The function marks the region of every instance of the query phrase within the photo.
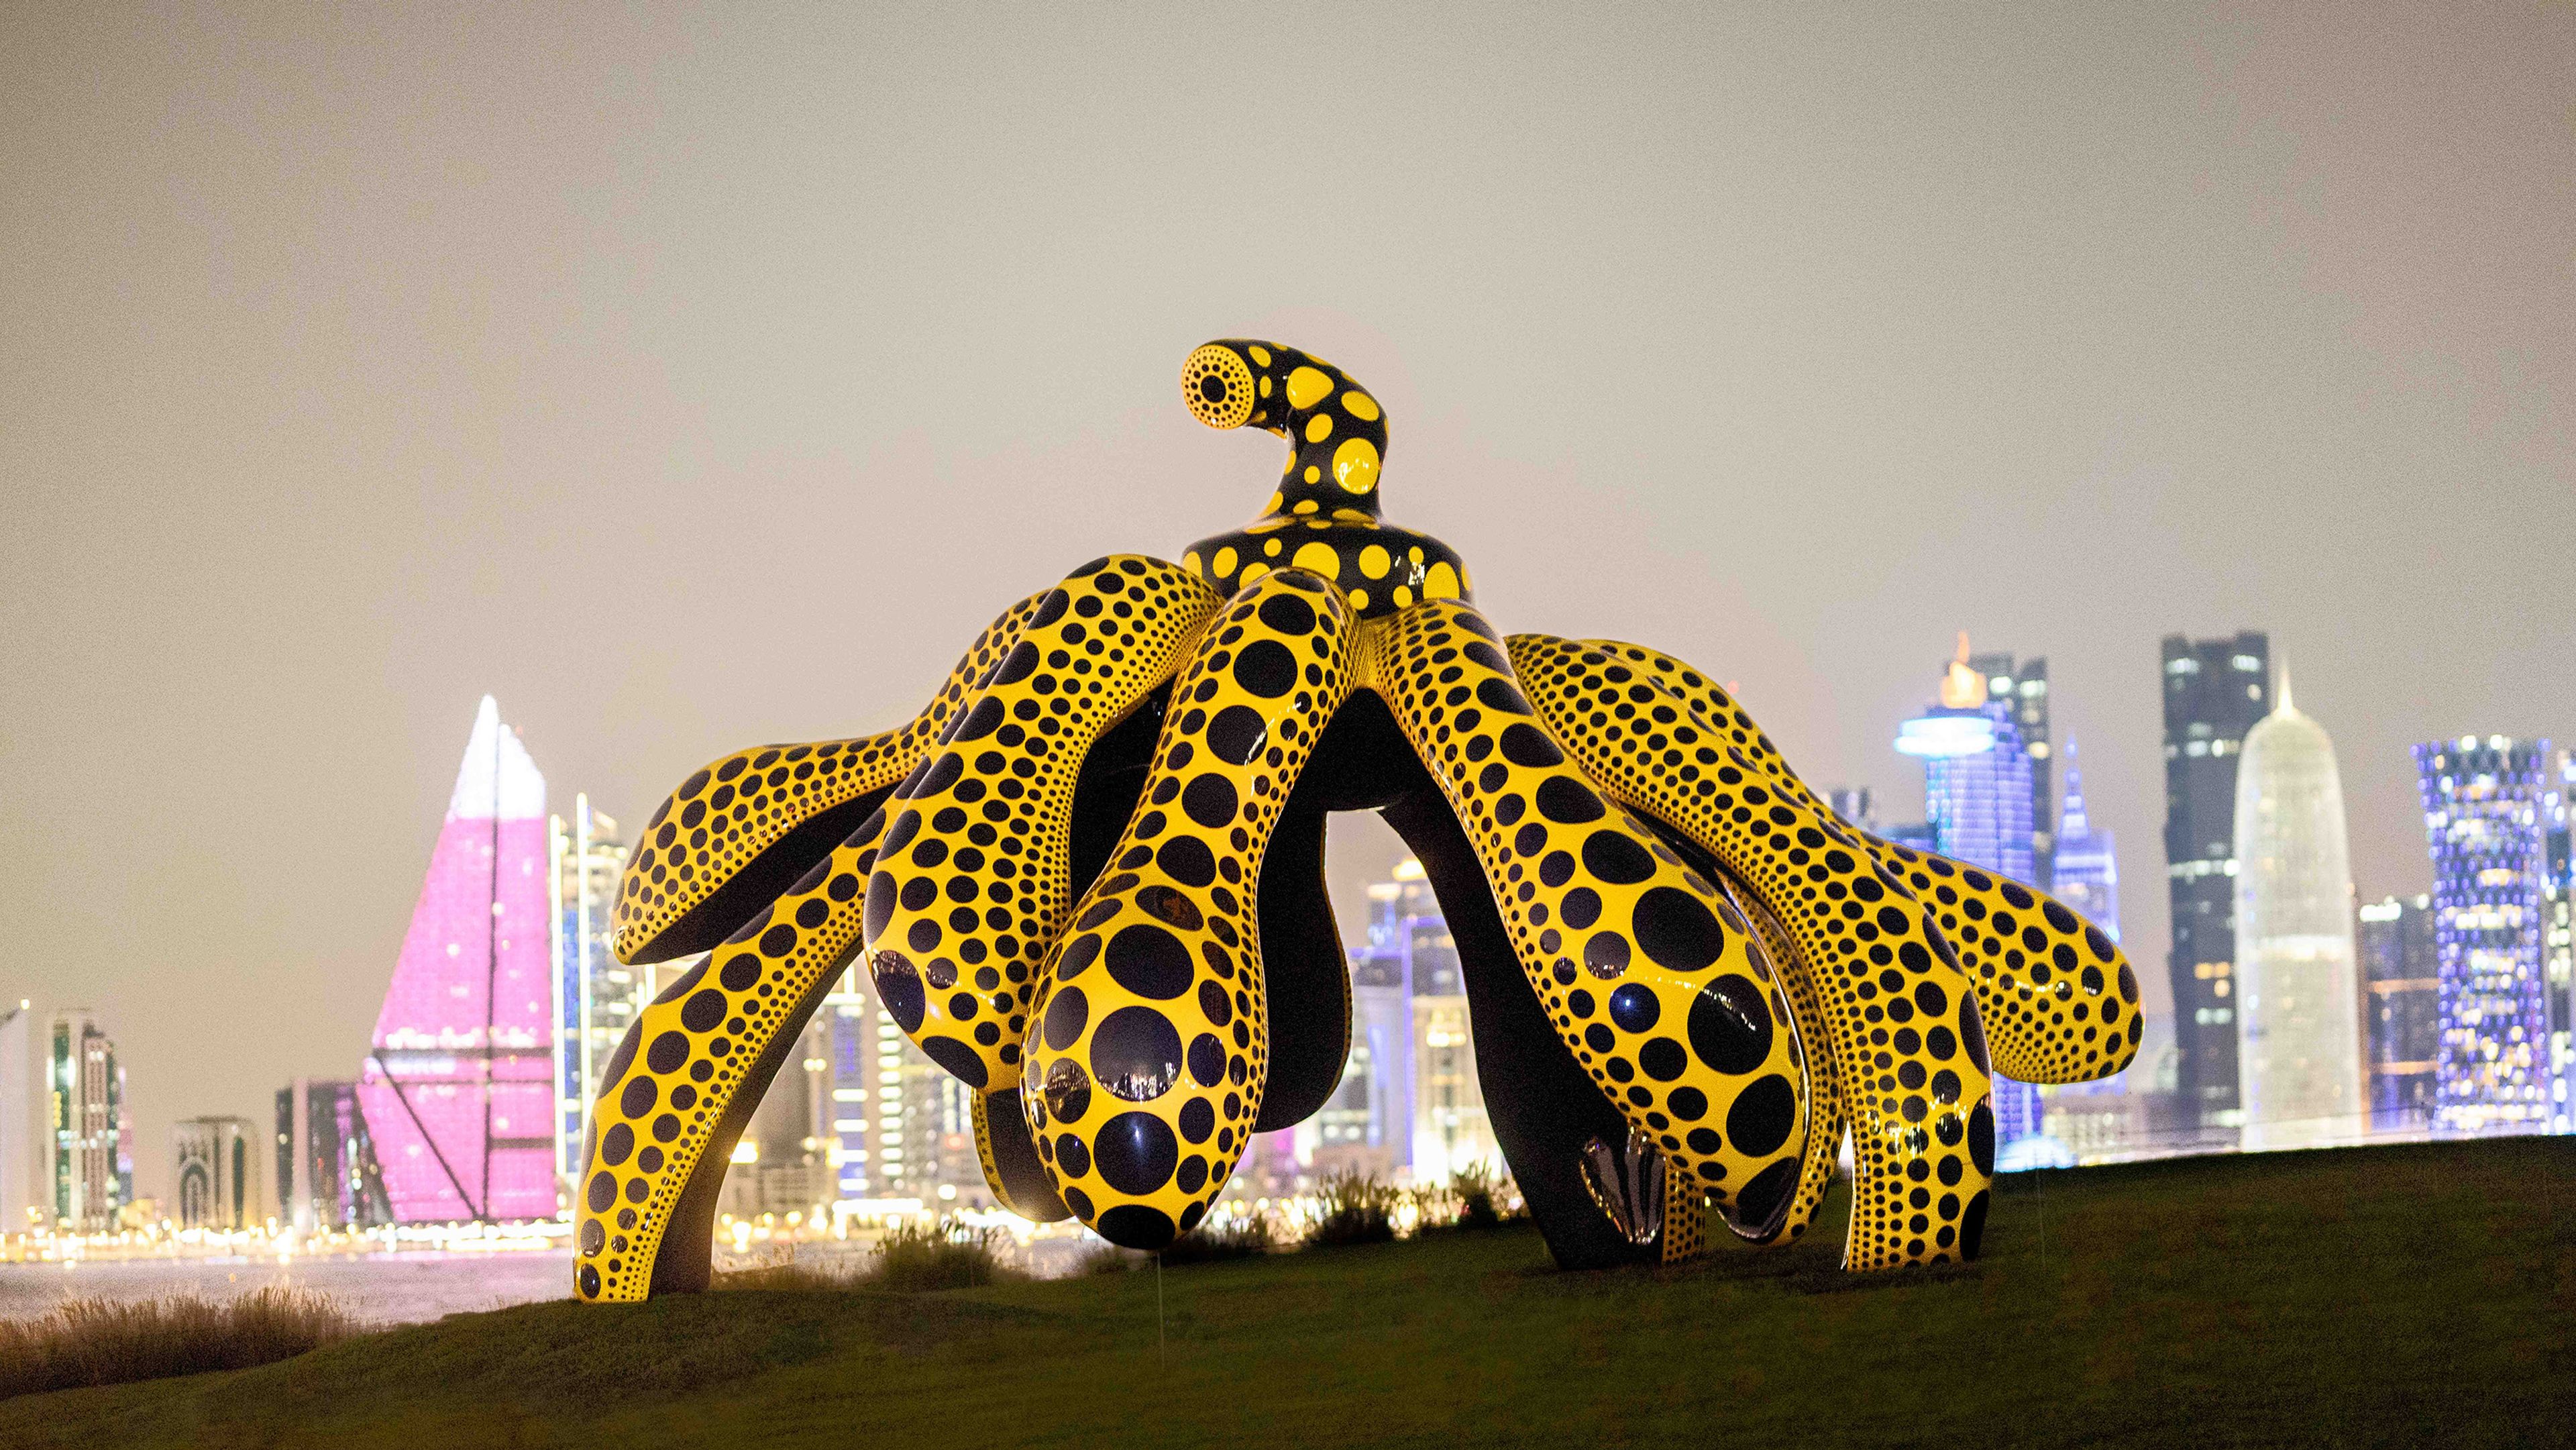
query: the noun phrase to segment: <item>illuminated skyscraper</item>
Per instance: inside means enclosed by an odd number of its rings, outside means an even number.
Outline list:
[[[2295,708],[2285,665],[2275,710],[2244,737],[2235,825],[2238,1013],[2244,1148],[2255,1151],[2353,1143],[2363,1132],[2359,1005],[2353,938],[2353,894],[2339,773],[2331,740],[2318,722]]]
[[[1412,1002],[1414,981],[1420,976],[1449,992],[1458,992],[1455,947],[1420,865],[1409,859],[1398,864],[1392,880],[1368,887],[1371,911],[1365,942],[1350,952],[1353,987],[1352,1043],[1340,1085],[1317,1117],[1310,1160],[1327,1169],[1348,1167],[1391,1177],[1412,1167],[1415,1125],[1416,1034]]]
[[[2441,1031],[2434,1130],[2452,1134],[2546,1131],[2552,1093],[2543,939],[2547,853],[2540,815],[2550,754],[2549,743],[2488,735],[2414,747],[2434,873],[2434,924],[2440,976]]]
[[[275,1180],[280,1224],[298,1235],[379,1228],[395,1222],[374,1140],[361,1104],[358,1084],[352,1081],[296,1079],[276,1094]]]
[[[30,1003],[22,999],[14,1010],[0,1010],[0,1235],[22,1233],[51,1220],[50,1166],[52,1157],[51,1106]]]
[[[587,795],[576,795],[574,816],[548,818],[550,907],[556,926],[550,945],[554,978],[556,1071],[559,1100],[555,1169],[568,1181],[578,1176],[587,1130],[590,1099],[603,1067],[645,1001],[639,973],[615,961],[610,945],[610,912],[629,852],[613,818],[592,810]]]
[[[2033,873],[2020,879],[2037,884],[2052,879],[2055,844],[2054,765],[2049,715],[2049,680],[2045,657],[2016,661],[2009,652],[1973,654],[1967,665],[1986,677],[1989,700],[2009,705],[2024,755],[2029,763]]]
[[[2055,834],[2048,889],[2052,894],[2105,931],[2116,943],[2120,938],[2119,894],[2115,836],[2111,831],[2093,829],[2086,810],[2073,740],[2066,748],[2066,783],[2062,818]]]
[[[2238,754],[2245,733],[2268,714],[2269,640],[2260,632],[2244,631],[2230,638],[2193,641],[2177,634],[2162,641],[2163,740],[2166,780],[2165,847],[2171,903],[2172,948],[2168,963],[2174,1002],[2178,1092],[2183,1104],[2183,1128],[2231,1128],[2241,1120],[2235,986],[2235,825]]]
[[[74,1232],[97,1233],[114,1229],[118,1211],[132,1200],[130,1152],[127,1147],[122,1067],[117,1063],[114,1045],[84,1009],[70,1009],[52,1018],[47,1085],[52,1104],[53,1170],[53,1220],[58,1225]]]
[[[2550,1017],[2551,1079],[2551,1132],[2576,1132],[2576,1036],[2570,1036],[2576,1013],[2576,899],[2576,859],[2571,859],[2571,823],[2576,823],[2576,756],[2561,750],[2552,763],[2552,777],[2543,796],[2542,820],[2545,864],[2543,941],[2544,977]]]
[[[1925,760],[1927,824],[1930,850],[2020,881],[2034,881],[2031,760],[2020,736],[2015,702],[1989,696],[1990,677],[1972,665],[1967,638],[1963,631],[1934,706],[1901,726],[1896,749]],[[1997,1076],[1992,1098],[1998,1147],[2042,1135],[2043,1100],[2036,1086]],[[2025,1166],[2025,1155],[2014,1154],[2015,1166]]]
[[[819,1034],[810,1041],[803,1061],[822,1061],[822,1077],[793,1083],[783,1068],[770,1093],[810,1093],[819,1154],[807,1160],[826,1171],[837,1203],[849,1206],[911,1199],[926,1203],[984,1203],[990,1198],[973,1140],[974,1091],[929,1060],[884,1010],[866,973],[855,968],[845,972],[818,1012]],[[764,1139],[759,1150],[766,1159],[773,1147]]]
[[[2365,998],[2363,1004],[2368,1108],[2373,1132],[2421,1132],[2430,1125],[2437,1098],[2437,1064],[2440,1042],[2440,976],[2431,897],[2419,896],[2407,902],[2393,897],[2357,908],[2356,949]]]
[[[543,779],[488,695],[482,702],[360,1079],[357,1095],[394,1216],[403,1223],[545,1219],[557,1216],[555,1061],[549,862]]]

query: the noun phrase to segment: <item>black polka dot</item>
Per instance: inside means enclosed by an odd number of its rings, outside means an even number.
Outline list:
[[[1220,711],[1208,725],[1205,740],[1211,752],[1226,763],[1238,765],[1247,764],[1262,751],[1267,739],[1267,724],[1259,713],[1245,706],[1235,705]]]
[[[659,1087],[651,1076],[639,1074],[628,1082],[620,1097],[620,1111],[629,1118],[641,1118],[655,1107],[659,1099]]]
[[[1170,932],[1157,925],[1138,924],[1121,929],[1109,943],[1105,956],[1110,975],[1121,985],[1140,996],[1157,1000],[1175,999],[1188,990],[1194,972],[1187,948]]]
[[[1245,646],[1238,655],[1233,666],[1234,680],[1247,692],[1262,698],[1276,698],[1287,693],[1296,681],[1297,669],[1294,657],[1286,646],[1274,640],[1264,639]]]
[[[1139,1203],[1114,1206],[1100,1218],[1098,1230],[1104,1238],[1125,1248],[1154,1252],[1166,1247],[1178,1236],[1172,1219],[1157,1209]],[[1103,1177],[1108,1176],[1107,1153],[1101,1154]]]
[[[1222,985],[1214,980],[1200,983],[1198,998],[1201,1011],[1213,1026],[1224,1027],[1230,1022],[1233,1014],[1231,1001]]]
[[[1615,931],[1604,930],[1593,934],[1585,943],[1585,966],[1596,976],[1606,978],[1616,977],[1626,969],[1631,959],[1631,948],[1626,939]]]
[[[1095,934],[1085,933],[1068,944],[1058,962],[1056,974],[1059,981],[1069,981],[1087,969],[1098,956],[1101,948],[1101,939]]]
[[[1725,949],[1723,928],[1700,899],[1683,890],[1658,886],[1645,893],[1634,910],[1633,927],[1639,947],[1658,965],[1677,972],[1697,972],[1714,963]]]
[[[1726,1121],[1726,1136],[1740,1153],[1755,1156],[1767,1155],[1785,1144],[1794,1126],[1797,1106],[1794,1090],[1785,1075],[1767,1074],[1745,1089],[1730,1109]]]
[[[1149,1007],[1131,1006],[1112,1011],[1094,1030],[1089,1053],[1092,1075],[1104,1091],[1128,1101],[1145,1102],[1159,1097],[1171,1087],[1182,1071],[1183,1055],[1180,1036],[1163,1014]]]
[[[969,1044],[952,1038],[933,1036],[920,1041],[921,1050],[938,1065],[971,1087],[980,1088],[986,1084],[988,1073],[982,1058]]]
[[[1987,1101],[1980,1100],[1970,1115],[1967,1138],[1972,1160],[1980,1173],[1992,1173],[1995,1145],[1995,1127],[1993,1115]]]
[[[1234,818],[1240,802],[1232,783],[1222,775],[1210,773],[1198,776],[1189,783],[1182,795],[1183,810],[1200,826],[1213,829],[1229,824]]]
[[[694,1033],[712,1031],[727,1015],[727,1000],[722,991],[707,989],[692,995],[682,1007],[681,1018],[683,1026]]]
[[[1520,715],[1529,715],[1533,713],[1525,697],[1508,680],[1489,676],[1479,684],[1476,690],[1476,698],[1488,708],[1499,712]]]
[[[685,1035],[675,1031],[661,1033],[654,1041],[647,1055],[647,1065],[653,1072],[666,1075],[677,1072],[688,1059],[689,1045]]]
[[[1163,844],[1156,856],[1157,863],[1164,872],[1184,884],[1196,888],[1207,887],[1215,878],[1217,869],[1213,855],[1203,842],[1192,836],[1174,836]]]
[[[1646,849],[1622,831],[1607,828],[1593,831],[1584,842],[1582,856],[1585,867],[1596,878],[1610,884],[1634,884],[1650,879],[1654,870],[1654,858]]]
[[[764,967],[756,956],[737,955],[725,963],[720,974],[720,982],[726,990],[737,993],[750,991],[757,983]],[[809,901],[808,905],[818,905]]]
[[[1564,757],[1554,741],[1535,725],[1515,722],[1503,731],[1500,740],[1502,755],[1513,764],[1532,769],[1549,768],[1562,764]]]
[[[1261,622],[1276,633],[1292,636],[1305,635],[1314,628],[1316,620],[1314,609],[1307,601],[1293,595],[1275,594],[1262,602],[1258,612]]]
[[[1619,988],[1609,996],[1609,1010],[1612,1020],[1625,1030],[1634,1033],[1646,1032],[1654,1026],[1660,1017],[1660,1005],[1654,993],[1644,985],[1632,983]]]
[[[1181,1134],[1191,1144],[1203,1143],[1215,1129],[1215,1111],[1206,1098],[1193,1098],[1182,1107],[1177,1117]]]
[[[1188,1064],[1192,1077],[1203,1086],[1215,1086],[1224,1078],[1227,1066],[1227,1055],[1222,1041],[1213,1034],[1201,1034],[1192,1043],[1188,1051]]]
[[[1547,778],[1536,788],[1535,799],[1539,810],[1549,820],[1563,824],[1578,824],[1600,819],[1605,813],[1602,802],[1589,788],[1572,779],[1561,775]]]
[[[1716,1071],[1730,1075],[1741,1075],[1752,1071],[1768,1058],[1774,1027],[1760,988],[1748,978],[1731,972],[1712,981],[1692,1002],[1686,1027],[1693,1052]]]
[[[1678,1078],[1688,1068],[1688,1055],[1678,1041],[1668,1037],[1656,1037],[1644,1044],[1638,1051],[1638,1064],[1651,1078],[1668,1082]]]
[[[1091,1157],[1088,1145],[1077,1135],[1068,1133],[1060,1136],[1056,1144],[1056,1162],[1067,1177],[1079,1177],[1089,1171]],[[1078,1190],[1067,1193],[1068,1203]]]
[[[1602,904],[1599,895],[1589,887],[1578,887],[1566,894],[1560,905],[1559,913],[1566,927],[1579,930],[1590,927],[1601,916]]]
[[[1088,1001],[1081,988],[1066,986],[1058,989],[1050,998],[1044,1021],[1043,1040],[1048,1048],[1059,1051],[1069,1049],[1078,1039],[1088,1020]]]
[[[624,1123],[619,1123],[610,1128],[601,1138],[598,1161],[612,1167],[625,1163],[632,1153],[634,1146],[634,1133],[632,1127]]]
[[[1797,1158],[1788,1158],[1774,1163],[1751,1179],[1735,1197],[1733,1220],[1749,1229],[1766,1232],[1776,1229],[1800,1175],[1801,1165]]]
[[[1143,1112],[1124,1112],[1110,1119],[1093,1138],[1092,1153],[1098,1172],[1109,1185],[1125,1195],[1140,1197],[1158,1190],[1169,1181],[1178,1161],[1178,1143],[1171,1128],[1156,1116]]]
[[[918,972],[909,959],[897,952],[888,951],[877,953],[871,964],[871,973],[882,1006],[902,1030],[910,1034],[919,1028],[926,1010],[926,994]]]

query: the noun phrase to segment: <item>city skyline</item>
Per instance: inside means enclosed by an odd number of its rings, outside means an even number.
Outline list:
[[[892,723],[965,643],[955,623],[1111,547],[1173,551],[1244,512],[1224,477],[1263,451],[1171,416],[1172,356],[1217,332],[1292,335],[1375,383],[1402,429],[1386,466],[1411,518],[1468,550],[1494,613],[1658,640],[1725,678],[1812,779],[1901,791],[1910,772],[1884,745],[1957,628],[2049,659],[2055,737],[2085,740],[2087,809],[2131,850],[2121,914],[2153,1007],[2165,1005],[2155,641],[2260,629],[2300,660],[2302,704],[2335,723],[2363,897],[2431,890],[2407,746],[2421,740],[2576,734],[2563,539],[2529,519],[2568,495],[2575,344],[2563,240],[2576,226],[2556,21],[2511,15],[1883,17],[1868,26],[1721,14],[1674,17],[1650,51],[1541,13],[1497,11],[1464,45],[1399,16],[1354,67],[1340,125],[1372,145],[1359,228],[1319,235],[1276,224],[1276,181],[1173,144],[1275,65],[1225,36],[1102,28],[995,40],[952,16],[697,28],[643,11],[568,16],[583,43],[550,47],[421,17],[314,16],[283,34],[209,12],[170,19],[156,41],[29,5],[0,18],[0,90],[19,106],[0,279],[0,469],[18,506],[0,549],[0,607],[12,621],[0,925],[18,949],[8,999],[96,1007],[131,1066],[138,1143],[201,1113],[266,1118],[278,1082],[346,1077],[368,1034],[450,783],[461,712],[498,693],[550,774],[629,821],[716,749]],[[1346,927],[1400,848],[1364,822],[1333,861]],[[166,1155],[147,1151],[144,1190],[168,1196]]]

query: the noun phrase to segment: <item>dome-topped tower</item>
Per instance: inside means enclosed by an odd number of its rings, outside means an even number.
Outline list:
[[[2284,663],[2275,710],[2246,733],[2239,766],[2235,818],[2237,944],[2235,986],[2244,1114],[2243,1145],[2248,1151],[2355,1143],[2362,1133],[2359,1018],[2346,821],[2333,745],[2322,725],[2296,708]]]

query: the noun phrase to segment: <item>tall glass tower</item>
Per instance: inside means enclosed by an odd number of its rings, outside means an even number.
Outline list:
[[[2115,834],[2092,827],[2086,810],[2074,743],[2070,738],[2066,748],[2066,782],[2063,810],[2054,839],[2048,888],[2052,894],[2105,931],[2116,943],[2120,938],[2118,878]]]
[[[614,819],[593,809],[586,794],[577,794],[573,818],[549,817],[551,903],[556,927],[552,941],[557,1016],[555,1032],[559,1102],[556,1171],[569,1182],[579,1176],[587,1132],[590,1097],[605,1064],[643,1004],[639,974],[616,961],[610,948],[611,911],[629,851]]]
[[[2226,1129],[2240,1122],[2234,877],[2238,868],[2234,845],[2238,755],[2245,733],[2268,713],[2269,647],[2264,633],[2244,630],[2232,637],[2194,641],[2178,634],[2164,638],[2161,649],[2166,805],[2165,839],[2173,944],[2169,960],[2183,1129]]]
[[[2243,1147],[2250,1151],[2349,1144],[2362,1134],[2359,1004],[2353,933],[2353,900],[2345,816],[2334,747],[2322,726],[2294,706],[2285,666],[2274,711],[2246,734],[2239,768],[2234,832],[2238,1015]]]
[[[2393,897],[2359,907],[2355,941],[2365,998],[2364,1005],[2368,1102],[2371,1130],[2380,1133],[2420,1133],[2429,1127],[2435,1105],[2440,1034],[2440,977],[2431,897],[2421,895],[2405,902]]]
[[[1934,706],[1901,726],[1896,749],[1925,760],[1927,825],[1931,850],[2019,881],[2034,882],[2031,758],[2023,746],[2014,702],[1990,695],[1990,677],[1974,666],[1964,631]],[[2041,1135],[2043,1106],[2037,1086],[1997,1077],[1992,1095],[1998,1148]]]
[[[1986,677],[1989,700],[2008,705],[2029,767],[2031,807],[2033,874],[2020,879],[2035,883],[2051,880],[2055,845],[2054,764],[2050,729],[2048,665],[2044,657],[2017,660],[2008,652],[1973,654],[1967,661],[1970,667]]]
[[[2432,862],[2441,1024],[2434,1131],[2457,1134],[2545,1132],[2551,1107],[2548,1009],[2542,951],[2547,858],[2540,814],[2550,754],[2549,742],[2474,736],[2414,746]]]

